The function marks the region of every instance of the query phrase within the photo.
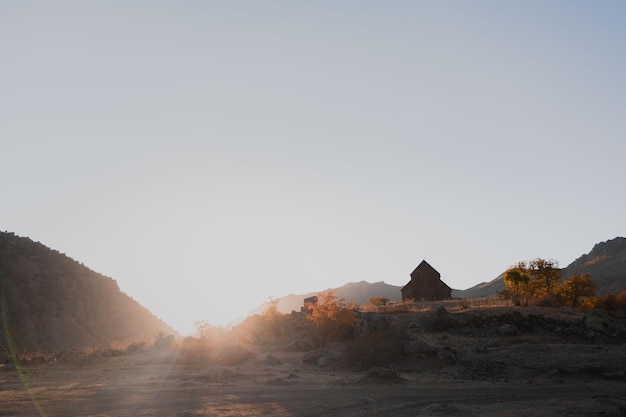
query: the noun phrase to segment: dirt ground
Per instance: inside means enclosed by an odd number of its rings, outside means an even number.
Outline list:
[[[116,356],[92,358],[86,361],[52,362],[0,368],[0,416],[24,417],[29,416],[155,416],[172,417],[195,416],[270,416],[279,417],[316,416],[524,416],[532,415],[569,416],[626,416],[626,348],[625,344],[595,340],[580,341],[551,336],[550,325],[544,333],[530,332],[505,336],[474,329],[421,332],[421,339],[456,355],[454,361],[434,355],[418,355],[389,371],[383,369],[355,370],[336,361],[325,364],[303,362],[303,352],[285,351],[284,344],[247,346],[254,354],[254,358],[236,366],[189,366],[177,361],[178,350],[149,350]],[[341,344],[328,349],[341,351]]]

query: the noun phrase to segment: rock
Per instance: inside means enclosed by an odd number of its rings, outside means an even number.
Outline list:
[[[265,362],[266,364],[271,365],[280,365],[281,363],[281,361],[280,361],[273,356],[269,354],[266,357]]]
[[[434,403],[422,409],[420,415],[441,415],[446,416],[458,414],[462,411],[457,408],[457,407],[451,404],[447,403]]]
[[[507,336],[515,336],[519,334],[519,331],[517,327],[511,324],[503,324],[498,328],[498,332],[500,335]]]
[[[369,331],[369,322],[365,319],[360,318],[355,320],[355,324],[354,331],[356,336],[366,335]]]
[[[456,362],[456,357],[455,353],[448,349],[442,348],[441,349],[437,349],[436,354],[438,359],[449,364],[455,364]]]
[[[403,353],[407,355],[413,355],[417,354],[426,355],[435,355],[437,348],[422,340],[416,340],[414,341],[410,341],[406,343],[403,348]]]
[[[626,336],[626,328],[620,320],[607,313],[600,311],[595,311],[581,319],[585,329],[596,334],[604,336],[609,336],[613,338]]]
[[[278,377],[279,378],[272,379],[267,381],[267,384],[272,385],[287,385],[290,383],[282,378]]]
[[[312,350],[306,353],[303,358],[303,363],[316,363],[320,366],[324,366],[327,365],[329,360],[333,359],[331,354],[327,350],[322,348],[323,349]],[[321,359],[325,357],[327,359]]]
[[[322,355],[321,350],[313,350],[306,352],[302,359],[303,363],[313,363],[317,361]]]
[[[457,327],[458,323],[457,319],[450,315],[443,305],[440,305],[436,310],[434,316],[432,316],[428,324],[428,329],[438,331],[450,329]]]
[[[286,346],[285,349],[286,352],[304,352],[308,351],[312,349],[312,347],[311,343],[305,340],[299,339],[293,341]]]
[[[377,404],[377,401],[371,397],[368,396],[366,397],[359,398],[359,402],[362,404],[367,405],[373,405]]]
[[[383,331],[390,328],[393,320],[393,316],[388,314],[376,314],[371,316],[368,326],[368,330],[375,331]]]
[[[329,363],[330,359],[330,357],[325,355],[321,356],[317,359],[317,364],[319,367],[323,367],[327,365]]]

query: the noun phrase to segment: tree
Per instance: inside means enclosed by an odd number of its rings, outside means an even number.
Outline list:
[[[554,260],[547,260],[538,258],[527,262],[527,270],[530,277],[530,284],[532,295],[536,303],[545,305],[554,306],[558,300],[559,286],[562,275],[562,271],[558,266],[558,261]]]
[[[562,273],[558,266],[558,262],[554,260],[547,260],[540,258],[532,260],[520,262],[506,271],[504,275],[505,289],[502,294],[511,297],[516,305],[520,305],[527,306],[531,300],[535,304],[555,306],[558,301],[559,295],[559,285]]]
[[[505,295],[510,295],[512,298],[515,305],[528,306],[528,302],[530,293],[529,283],[530,279],[525,267],[518,263],[518,266],[508,269],[504,274],[504,281],[506,289]]]
[[[278,318],[282,316],[278,309],[278,304],[279,300],[273,298],[272,296],[268,297],[268,305],[264,311],[263,310],[262,314],[266,319],[270,321],[274,321],[278,319]]]
[[[596,282],[590,279],[588,275],[578,275],[576,276],[572,276],[568,278],[561,284],[560,289],[561,298],[565,304],[573,307],[577,307],[581,298],[595,297],[597,286]]]
[[[320,337],[322,345],[328,340],[332,338],[340,338],[346,335],[348,330],[351,330],[355,320],[355,314],[353,306],[346,303],[344,298],[338,299],[334,294],[334,290],[329,290],[324,292],[318,293],[318,299],[316,303],[308,303],[304,307],[311,312],[306,317],[314,326]]]
[[[278,306],[279,300],[276,299],[270,296],[268,299],[268,305],[266,309],[262,312],[262,316],[264,317],[268,324],[271,332],[276,336],[283,337],[286,331],[286,325],[285,316],[278,310]]]

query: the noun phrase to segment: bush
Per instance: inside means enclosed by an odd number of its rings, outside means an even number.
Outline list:
[[[343,298],[339,299],[335,298],[334,291],[330,290],[318,294],[318,301],[315,303],[308,303],[305,307],[310,312],[306,317],[309,322],[313,324],[314,330],[322,345],[329,341],[346,340],[352,337],[356,317],[355,313],[356,307],[353,305],[348,305]]]
[[[237,365],[250,359],[254,355],[246,349],[240,344],[234,342],[233,335],[227,332],[222,328],[210,325],[206,322],[196,322],[197,335],[193,337],[187,337],[184,341],[180,352],[179,361],[184,364],[199,366],[206,366],[215,364],[227,366]]]
[[[268,306],[262,313],[261,315],[267,323],[268,329],[272,336],[282,338],[284,337],[287,329],[287,317],[278,310],[278,300],[277,300],[269,296]]]
[[[616,294],[608,294],[603,297],[596,299],[595,308],[601,309],[612,313],[621,316],[626,316],[626,290]]]

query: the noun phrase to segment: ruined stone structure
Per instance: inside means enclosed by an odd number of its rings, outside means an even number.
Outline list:
[[[312,312],[310,305],[316,305],[318,301],[318,297],[316,296],[310,296],[312,297],[305,298],[301,310],[302,313],[311,314]]]
[[[411,279],[409,283],[404,286],[401,290],[403,300],[408,300],[412,299],[416,301],[422,300],[427,301],[450,299],[452,289],[441,280],[439,272],[437,271],[425,261],[422,261],[410,275]]]

